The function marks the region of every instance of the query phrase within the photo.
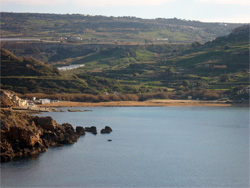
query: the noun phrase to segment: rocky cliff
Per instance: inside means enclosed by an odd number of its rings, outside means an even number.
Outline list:
[[[0,144],[1,154],[1,162],[6,162],[18,157],[32,155],[37,154],[41,152],[45,152],[49,146],[60,146],[66,144],[72,144],[77,141],[79,137],[85,131],[81,131],[81,133],[75,131],[72,125],[65,123],[60,125],[54,120],[50,117],[42,117],[32,116],[28,114],[5,109],[1,109],[1,115],[0,113],[1,121],[0,129],[1,131],[1,140]]]

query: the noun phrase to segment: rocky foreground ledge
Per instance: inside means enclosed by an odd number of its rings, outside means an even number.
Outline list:
[[[67,144],[72,144],[77,141],[80,136],[85,134],[85,130],[81,127],[76,127],[76,132],[71,124],[65,123],[60,125],[54,120],[50,117],[42,117],[32,116],[28,114],[6,109],[1,109],[1,139],[0,146],[1,152],[0,154],[1,158],[1,162],[7,162],[12,160],[17,157],[27,156],[37,154],[41,152],[45,152],[50,146],[61,146]]]

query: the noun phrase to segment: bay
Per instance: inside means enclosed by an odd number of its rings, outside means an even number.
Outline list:
[[[1,164],[1,187],[249,187],[249,108],[223,107],[96,107],[92,108],[76,108],[83,110],[93,110],[85,112],[59,112],[43,113],[38,116],[51,116],[59,123],[69,122],[74,126],[96,126],[99,132],[97,135],[87,134],[79,139],[77,143],[68,146],[51,148],[46,152],[34,158],[28,158]],[[108,125],[114,130],[111,134],[100,134],[100,130]],[[107,142],[109,138],[113,142]]]

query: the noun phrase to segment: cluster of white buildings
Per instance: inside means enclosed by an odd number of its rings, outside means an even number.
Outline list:
[[[33,102],[34,105],[39,104],[46,104],[54,102],[59,102],[59,100],[44,99],[36,99],[36,97],[33,97],[32,100],[28,101],[32,104]]]
[[[86,66],[83,64],[80,65],[72,65],[60,67],[59,66],[58,70],[63,71],[74,69]]]
[[[29,106],[36,106],[38,104],[46,104],[54,102],[59,102],[59,100],[43,99],[36,99],[36,97],[33,97],[32,100],[28,100],[19,98],[16,94],[15,92],[9,91],[1,90],[2,95],[7,97],[15,103],[13,104],[15,104],[20,107]]]

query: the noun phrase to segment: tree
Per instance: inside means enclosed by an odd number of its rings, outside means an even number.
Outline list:
[[[26,54],[39,54],[40,52],[39,48],[35,47],[30,47],[24,50],[25,55]]]
[[[185,80],[183,80],[182,85],[186,88],[190,85],[189,81]]]
[[[225,82],[229,81],[229,75],[225,74],[221,75],[220,76],[219,81],[221,82]]]
[[[193,42],[191,45],[193,48],[201,46],[202,45],[198,42]]]
[[[231,93],[234,95],[236,95],[240,94],[240,93],[244,88],[245,90],[245,86],[241,85],[239,86],[237,86],[231,89]]]
[[[172,67],[170,67],[166,69],[164,75],[165,76],[173,76],[175,73],[175,69]]]

